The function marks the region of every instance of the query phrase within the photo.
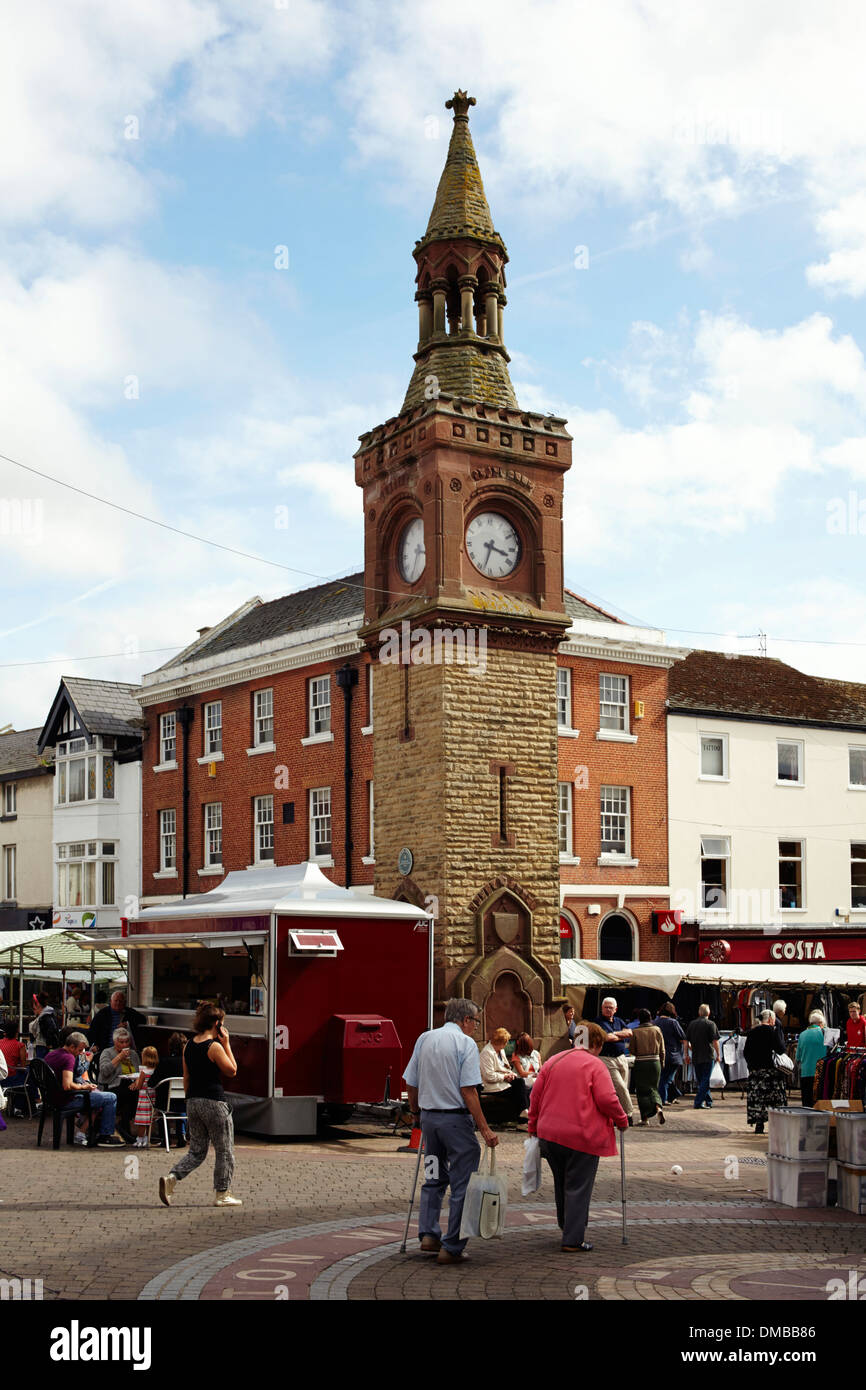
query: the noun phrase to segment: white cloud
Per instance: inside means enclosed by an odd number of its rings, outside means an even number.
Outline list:
[[[0,205],[3,220],[15,226],[43,216],[89,227],[122,225],[150,208],[154,200],[154,180],[146,169],[157,145],[177,123],[190,123],[238,135],[262,117],[307,120],[302,106],[286,96],[286,80],[318,70],[332,52],[333,15],[327,0],[291,0],[284,8],[274,3],[251,7],[245,0],[149,0],[145,5],[119,5],[113,0],[91,0],[83,9],[54,0],[38,6],[19,0],[5,13],[7,41],[0,49],[0,126],[4,133],[4,157],[0,172]]]
[[[562,408],[574,440],[575,465],[568,477],[565,537],[567,557],[575,564],[598,559],[613,547],[623,554],[644,549],[655,534],[732,535],[773,520],[779,503],[798,476],[861,460],[852,426],[866,429],[866,362],[850,336],[833,337],[830,320],[819,314],[779,332],[757,330],[732,316],[704,316],[693,330],[682,324],[675,333],[665,334],[654,325],[634,324],[628,352],[610,368],[634,400],[652,412],[660,401],[666,406],[661,421],[627,426],[611,411]]]
[[[827,211],[818,218],[818,232],[831,249],[826,261],[810,265],[807,269],[807,280],[815,287],[822,288],[832,295],[845,294],[860,298],[866,291],[866,195],[859,193],[841,199],[838,206]]]

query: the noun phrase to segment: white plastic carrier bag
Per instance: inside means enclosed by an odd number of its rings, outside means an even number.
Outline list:
[[[539,1141],[536,1136],[530,1136],[524,1142],[524,1153],[521,1194],[527,1197],[540,1189],[542,1175],[542,1161]]]
[[[487,1148],[488,1162],[488,1172],[482,1171],[484,1161],[482,1156],[479,1170],[471,1176],[464,1201],[460,1233],[460,1239],[475,1237],[490,1239],[503,1235],[507,1205],[507,1183],[505,1179],[497,1177],[495,1171],[495,1148]]]

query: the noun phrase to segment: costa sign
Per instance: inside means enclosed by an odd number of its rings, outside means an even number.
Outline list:
[[[770,958],[777,961],[786,960],[822,960],[826,959],[823,941],[801,940],[778,941],[773,943],[770,949]]]

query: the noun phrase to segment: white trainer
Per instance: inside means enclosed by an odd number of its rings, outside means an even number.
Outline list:
[[[215,1193],[214,1205],[219,1206],[239,1206],[243,1204],[241,1199],[234,1197],[229,1191]]]

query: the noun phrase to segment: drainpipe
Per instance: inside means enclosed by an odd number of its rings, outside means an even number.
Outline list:
[[[177,710],[176,718],[184,732],[182,762],[182,827],[183,843],[182,866],[182,898],[187,897],[189,890],[189,870],[190,860],[189,837],[189,745],[190,729],[194,716],[194,708],[184,705]]]
[[[353,772],[351,744],[351,708],[354,689],[358,683],[359,675],[357,667],[347,663],[336,671],[337,684],[342,689],[344,697],[344,791],[345,817],[345,887],[351,887],[352,828],[352,804],[351,800]]]

